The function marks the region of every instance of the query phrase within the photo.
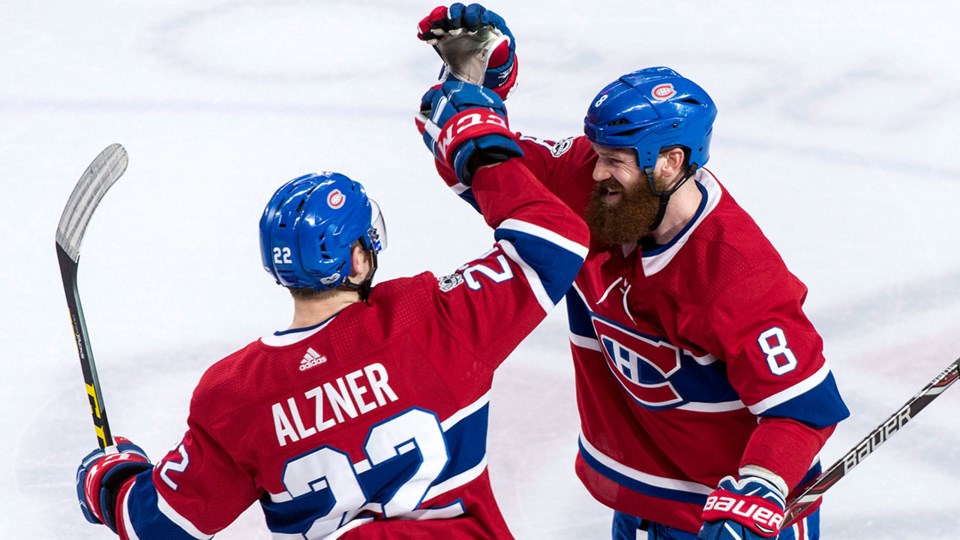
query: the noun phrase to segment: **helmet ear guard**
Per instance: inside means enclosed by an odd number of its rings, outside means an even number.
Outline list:
[[[266,271],[285,287],[327,290],[342,287],[359,291],[365,285],[368,292],[373,273],[361,284],[354,284],[348,280],[352,270],[352,247],[358,240],[373,256],[374,272],[376,268],[376,254],[386,246],[386,230],[378,205],[368,198],[362,185],[341,174],[326,172],[318,174],[308,174],[289,181],[276,191],[268,203],[260,220],[260,241],[262,262]]]

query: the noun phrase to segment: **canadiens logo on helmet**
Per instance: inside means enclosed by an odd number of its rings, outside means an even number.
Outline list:
[[[667,83],[658,85],[652,89],[651,94],[654,99],[661,100],[665,100],[670,98],[677,94],[677,93],[672,83]]]
[[[328,194],[327,198],[327,202],[330,208],[334,209],[338,209],[342,207],[345,203],[346,199],[345,195],[338,189],[334,189]]]

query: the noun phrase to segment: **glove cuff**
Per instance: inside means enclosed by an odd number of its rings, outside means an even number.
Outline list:
[[[741,467],[738,472],[740,478],[743,479],[747,477],[751,477],[762,480],[769,484],[771,488],[776,490],[785,501],[788,495],[790,490],[784,479],[780,476],[772,471],[763,467],[756,465],[748,464]]]
[[[436,148],[437,156],[448,164],[453,166],[453,157],[460,145],[469,140],[475,139],[490,134],[497,134],[512,138],[513,134],[508,129],[506,119],[491,110],[480,108],[470,108],[458,113],[447,121],[442,129],[436,142]]]
[[[103,478],[100,489],[99,506],[100,517],[103,523],[115,533],[117,533],[116,520],[116,509],[117,497],[125,483],[141,472],[154,468],[149,462],[132,461],[112,467]]]

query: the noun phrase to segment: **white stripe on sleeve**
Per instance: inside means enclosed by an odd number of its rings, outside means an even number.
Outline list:
[[[507,240],[500,240],[498,244],[507,256],[518,265],[526,278],[535,297],[545,313],[549,313],[555,306],[543,284],[538,273],[527,263],[523,260],[512,243]]]
[[[513,230],[543,239],[564,249],[576,255],[582,260],[586,258],[588,251],[588,247],[572,241],[555,232],[540,226],[519,220],[513,219],[505,219],[497,229],[506,229]]]

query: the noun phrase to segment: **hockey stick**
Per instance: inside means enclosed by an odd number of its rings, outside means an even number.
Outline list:
[[[783,528],[785,529],[806,515],[823,495],[829,489],[883,444],[929,404],[960,378],[960,359],[956,359],[949,367],[934,378],[931,382],[855,446],[847,453],[788,502]]]
[[[79,180],[65,206],[56,232],[56,247],[62,279],[75,337],[99,447],[103,449],[113,444],[112,438],[84,318],[77,285],[77,275],[80,247],[84,233],[96,207],[109,188],[116,182],[125,171],[128,160],[125,149],[119,144],[113,144],[104,149],[88,167]]]

